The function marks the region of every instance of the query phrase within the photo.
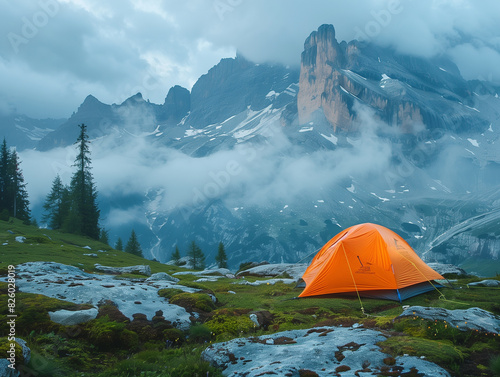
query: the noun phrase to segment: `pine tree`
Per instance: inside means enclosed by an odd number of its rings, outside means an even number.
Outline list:
[[[114,248],[117,250],[122,251],[123,251],[123,242],[121,238],[119,237],[116,243]]]
[[[30,213],[28,195],[22,172],[20,168],[20,162],[16,150],[9,151],[5,137],[0,150],[0,211],[7,211],[10,216],[23,220],[24,223],[29,224],[31,215]]]
[[[99,241],[109,246],[109,232],[104,228],[103,227],[100,231]]]
[[[22,172],[20,168],[20,163],[18,155],[15,149],[10,153],[10,174],[12,178],[12,203],[12,209],[13,217],[17,218],[21,220],[26,224],[31,224],[31,212],[30,214],[28,195]]]
[[[176,245],[175,250],[172,254],[171,258],[175,265],[178,266],[179,266],[181,262],[180,259],[181,258],[179,250],[177,246]]]
[[[80,128],[80,133],[75,144],[78,149],[78,153],[74,165],[77,169],[71,180],[70,186],[71,200],[72,204],[70,209],[70,213],[65,224],[66,230],[71,232],[85,235],[95,239],[99,239],[99,228],[98,224],[100,212],[97,205],[97,193],[91,172],[91,164],[89,143],[90,144],[85,125],[81,123]]]
[[[187,255],[189,259],[189,261],[193,269],[197,270],[201,270],[205,268],[205,256],[200,248],[196,245],[195,241],[192,241],[189,248],[188,247]]]
[[[131,235],[125,247],[125,252],[127,252],[138,256],[143,257],[142,250],[137,238],[136,234],[134,230],[132,230]]]
[[[9,172],[9,151],[7,145],[6,139],[4,137],[0,152],[0,209],[8,209],[9,205],[8,204],[8,192],[10,183]]]
[[[215,258],[219,268],[227,268],[227,255],[226,255],[224,246],[222,242],[220,242],[218,246],[218,252]]]
[[[65,220],[68,215],[70,207],[70,195],[69,188],[64,185],[59,175],[57,175],[53,182],[51,192],[47,196],[43,207],[46,212],[43,217],[43,221],[48,223],[48,226],[52,229],[62,229]]]

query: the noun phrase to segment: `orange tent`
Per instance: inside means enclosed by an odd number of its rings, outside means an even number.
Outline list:
[[[339,233],[328,242],[322,248],[316,255],[302,277],[306,285],[299,297],[337,294],[358,293],[362,296],[390,299],[401,301],[405,299],[433,289],[431,280],[444,278],[424,263],[406,241],[392,231],[380,225],[367,223],[353,226]]]

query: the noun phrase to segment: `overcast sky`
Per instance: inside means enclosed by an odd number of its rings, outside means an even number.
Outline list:
[[[34,117],[69,117],[90,93],[105,103],[119,103],[139,91],[153,102],[162,104],[170,86],[178,84],[190,89],[199,77],[224,57],[234,57],[237,50],[255,62],[273,61],[298,66],[305,38],[323,23],[334,24],[338,40],[368,39],[380,44],[392,45],[403,52],[424,56],[446,53],[457,63],[465,79],[479,78],[500,83],[500,28],[498,24],[499,0],[312,0],[84,0],[0,0],[0,113],[16,111]]]

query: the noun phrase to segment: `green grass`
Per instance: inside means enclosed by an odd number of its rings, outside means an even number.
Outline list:
[[[4,271],[8,265],[15,265],[27,262],[42,261],[50,261],[75,266],[94,273],[94,264],[98,263],[102,265],[117,267],[145,264],[150,265],[152,273],[160,272],[173,273],[184,269],[175,266],[171,266],[149,260],[121,251],[116,250],[109,246],[91,238],[76,235],[47,229],[40,229],[22,224],[23,223],[15,219],[11,222],[0,221],[0,270]],[[23,244],[15,241],[17,236],[27,237]],[[83,254],[97,254],[97,257],[87,256]],[[82,247],[89,246],[91,251]],[[107,252],[97,251],[102,250]]]
[[[412,356],[424,357],[428,360],[441,365],[447,365],[455,369],[464,360],[464,356],[462,353],[452,342],[444,340],[440,341],[407,336],[393,336],[384,341],[379,344],[384,352],[388,353],[394,356],[400,356],[406,354]]]

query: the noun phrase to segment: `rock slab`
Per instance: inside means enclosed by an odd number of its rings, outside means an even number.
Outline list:
[[[152,275],[148,278],[147,277],[146,282],[161,281],[168,281],[174,283],[176,283],[180,280],[177,278],[173,277],[168,274],[164,272],[160,272]]]
[[[102,301],[108,300],[114,302],[122,313],[132,321],[134,314],[139,313],[145,314],[148,319],[152,319],[158,310],[163,310],[163,316],[175,326],[186,331],[191,324],[190,315],[185,309],[179,306],[170,304],[163,298],[158,295],[158,290],[164,288],[176,288],[188,292],[196,292],[194,288],[187,287],[165,280],[147,281],[132,281],[128,279],[116,280],[114,275],[100,275],[87,273],[76,267],[53,262],[28,262],[17,266],[16,270],[17,274],[16,284],[20,291],[48,296],[79,304],[87,303],[96,306]]]
[[[52,321],[62,325],[68,326],[75,325],[87,322],[96,318],[98,313],[98,309],[93,308],[92,309],[76,311],[62,310],[57,311],[48,313]]]
[[[104,266],[97,263],[94,266],[97,271],[99,271],[111,274],[122,274],[127,273],[136,274],[140,274],[148,276],[151,276],[151,269],[149,265],[141,265],[122,267],[116,267]]]
[[[249,276],[270,277],[274,277],[282,275],[286,273],[295,281],[301,278],[308,266],[308,264],[287,264],[283,263],[281,264],[267,264],[254,267],[248,269],[240,272],[236,275],[241,276]]]
[[[462,331],[475,330],[482,332],[493,333],[497,334],[500,333],[500,317],[497,316],[485,310],[475,307],[464,310],[449,310],[442,308],[415,306],[411,306],[403,311],[403,313],[396,318],[411,317],[417,317],[435,321],[445,321],[453,327],[457,328]]]
[[[445,377],[450,375],[443,369],[432,363],[417,357],[397,357],[393,366],[386,365],[383,360],[390,356],[382,352],[376,343],[387,339],[383,334],[375,330],[360,328],[324,327],[305,330],[294,330],[256,337],[234,339],[227,342],[217,343],[210,346],[202,353],[202,357],[214,365],[223,369],[223,375],[230,377],[253,377],[269,375],[290,376],[298,376],[300,370],[308,370],[320,377],[333,376],[337,370],[342,376],[367,376],[380,375],[382,370],[398,371],[399,375],[410,372],[413,368],[418,370],[419,376]]]
[[[494,287],[499,287],[500,285],[500,281],[491,279],[487,279],[482,281],[470,283],[469,282],[468,286],[475,286]]]

